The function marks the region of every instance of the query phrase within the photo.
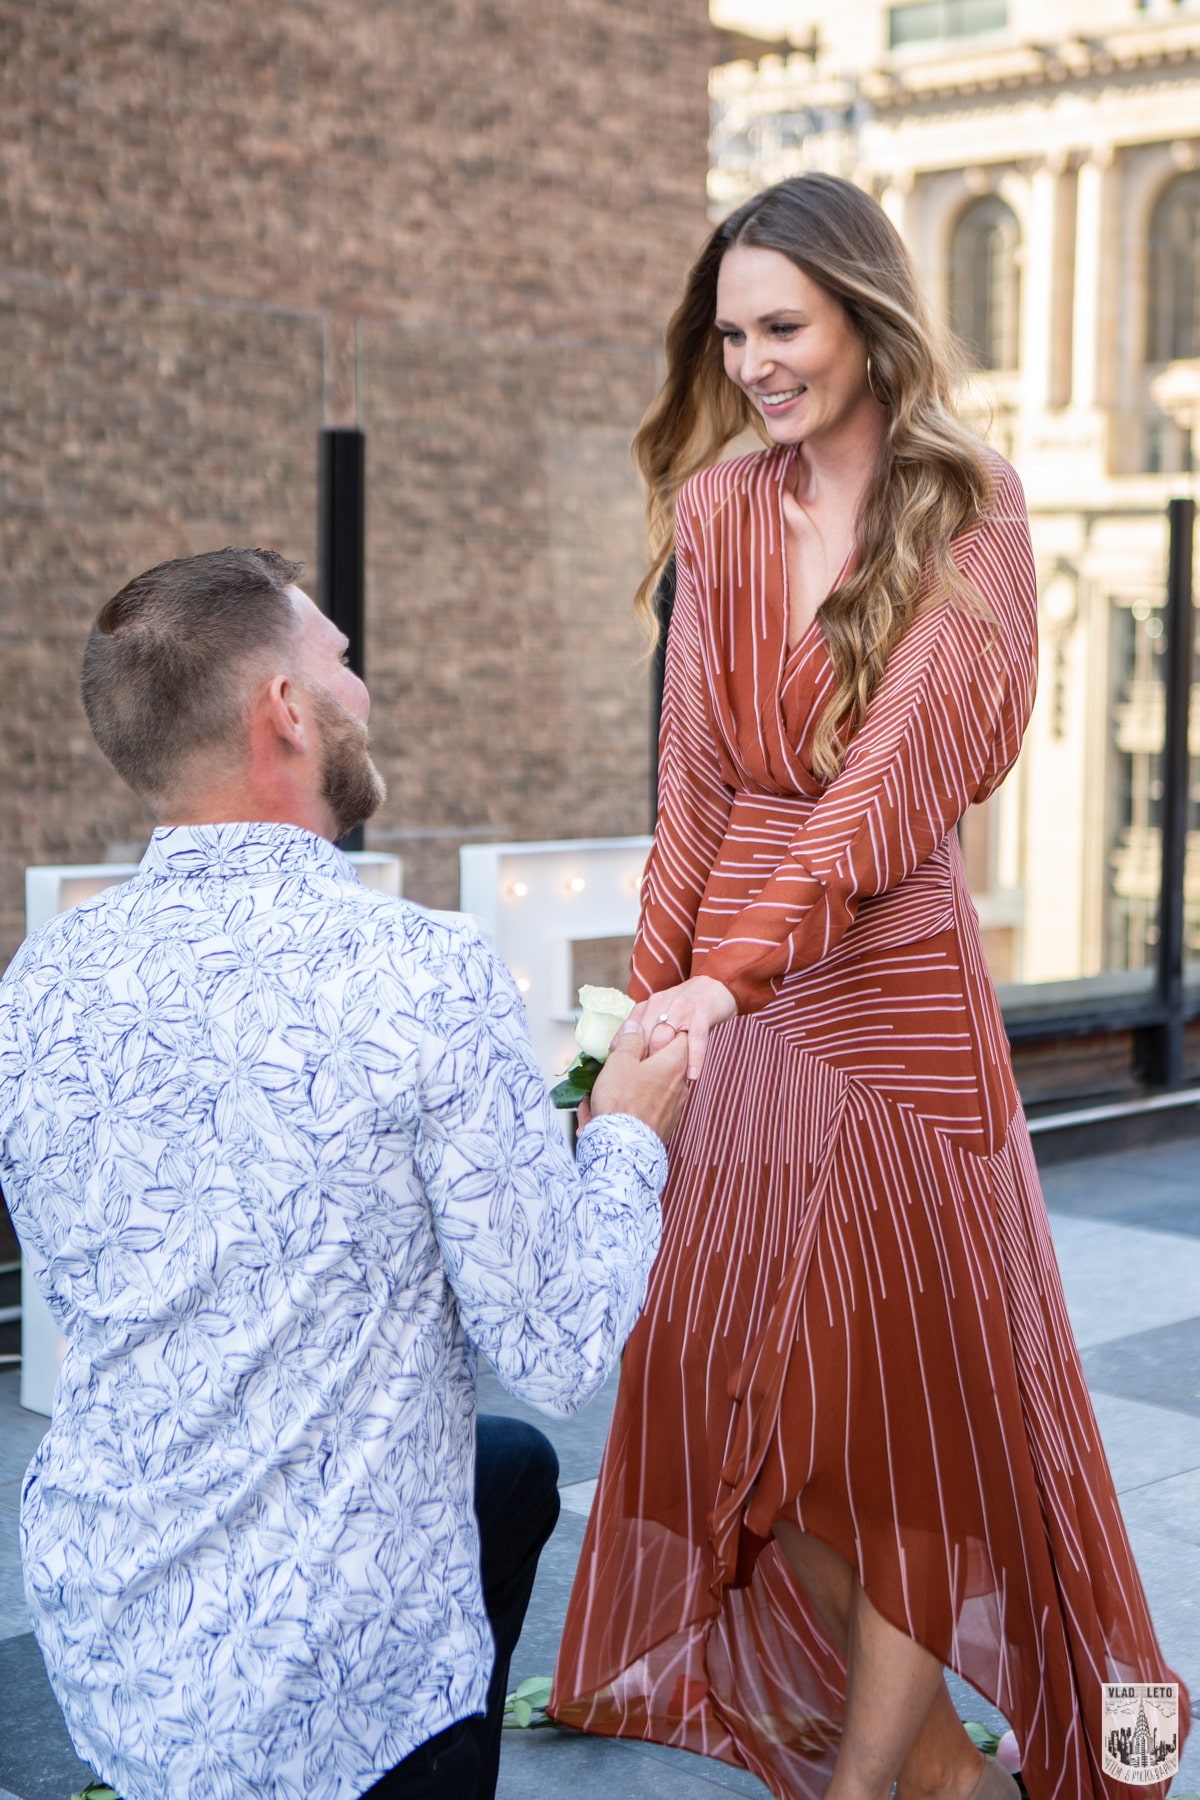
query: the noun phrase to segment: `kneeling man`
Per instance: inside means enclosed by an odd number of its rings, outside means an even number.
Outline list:
[[[25,1480],[21,1521],[27,1604],[77,1750],[128,1800],[211,1794],[229,1800],[351,1800],[364,1793],[470,1800],[494,1791],[504,1681],[538,1557],[557,1510],[554,1455],[540,1434],[512,1422],[481,1421],[477,1472],[474,1350],[484,1350],[511,1391],[553,1415],[575,1411],[601,1386],[636,1316],[659,1235],[664,1144],[683,1104],[685,1044],[645,1061],[636,1029],[617,1042],[572,1161],[533,1057],[515,984],[471,929],[365,890],[334,842],[378,806],[383,790],[367,751],[367,690],[344,663],[345,640],[296,585],[299,568],[266,551],[227,550],[160,566],[133,580],[98,616],[84,656],[83,697],[98,744],[160,822],[136,877],[63,915],[25,943],[0,986],[0,1182],[67,1342],[51,1425]]]

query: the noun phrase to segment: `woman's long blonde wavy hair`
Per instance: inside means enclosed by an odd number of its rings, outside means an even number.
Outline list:
[[[756,408],[724,373],[722,341],[715,327],[718,270],[727,251],[741,245],[780,252],[841,304],[869,353],[871,385],[889,414],[885,438],[856,522],[854,563],[848,579],[823,603],[820,616],[838,684],[814,734],[814,769],[826,781],[839,773],[848,742],[861,725],[890,654],[914,614],[925,575],[931,570],[953,599],[987,609],[950,557],[950,543],[984,508],[992,483],[986,449],[956,417],[952,388],[959,361],[928,313],[904,244],[877,202],[847,180],[814,172],[782,181],[743,204],[714,231],[693,267],[666,336],[667,376],[634,440],[633,456],[647,484],[651,565],[634,602],[653,639],[657,636],[655,593],[674,544],[676,499],[682,486],[750,425],[767,438]]]

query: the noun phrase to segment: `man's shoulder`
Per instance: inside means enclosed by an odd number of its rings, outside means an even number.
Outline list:
[[[41,973],[63,969],[73,960],[81,942],[124,930],[120,921],[124,908],[117,904],[125,884],[115,885],[89,896],[35,928],[21,942],[0,979],[0,991],[9,990]]]
[[[358,953],[362,959],[390,965],[394,972],[416,978],[423,975],[443,985],[458,985],[476,993],[482,984],[491,986],[502,967],[472,914],[425,907],[411,900],[389,896],[360,888],[350,902],[370,922]]]
[[[347,896],[368,915],[372,929],[380,941],[395,952],[419,960],[465,959],[478,951],[483,943],[476,920],[469,914],[425,907],[407,898],[388,896],[362,887]]]

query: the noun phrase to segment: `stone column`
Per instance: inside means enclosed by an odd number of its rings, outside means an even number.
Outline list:
[[[914,247],[911,243],[909,233],[909,200],[913,186],[912,172],[902,171],[890,174],[880,196],[880,205],[911,251]]]
[[[1022,261],[1021,338],[1020,350],[1022,403],[1027,419],[1043,414],[1050,404],[1054,329],[1054,294],[1059,185],[1063,166],[1061,159],[1048,158],[1034,169],[1030,179],[1027,240]]]
[[[1077,176],[1075,254],[1072,329],[1072,377],[1071,398],[1073,406],[1088,410],[1102,401],[1102,312],[1104,272],[1104,221],[1113,157],[1111,145],[1095,148],[1080,165]]]

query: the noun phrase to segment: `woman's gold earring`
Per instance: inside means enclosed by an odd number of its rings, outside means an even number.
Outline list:
[[[866,359],[866,374],[869,388],[877,403],[883,406],[887,404],[877,390],[873,381],[872,360],[869,352]]]

